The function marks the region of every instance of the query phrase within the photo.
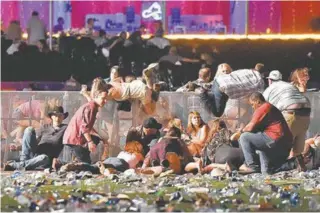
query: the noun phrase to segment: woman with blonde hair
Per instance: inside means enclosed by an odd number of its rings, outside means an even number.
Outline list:
[[[232,169],[240,169],[240,167],[244,161],[244,157],[241,149],[235,146],[232,143],[230,139],[231,133],[226,127],[226,125],[224,121],[220,119],[217,119],[213,121],[212,131],[210,131],[209,139],[207,144],[204,148],[201,154],[201,159],[194,163],[190,163],[186,166],[185,171],[191,171],[198,168],[198,172],[204,173],[208,173],[215,169],[221,169],[227,172],[231,172]]]
[[[186,131],[190,138],[191,140],[189,145],[188,143],[188,148],[192,156],[200,156],[201,151],[205,145],[207,141],[209,131],[209,127],[208,126],[202,119],[198,111],[193,111],[189,113],[188,120],[187,130]]]
[[[207,142],[210,142],[215,136],[222,128],[226,128],[226,125],[223,120],[219,119],[215,119],[212,123],[212,126],[209,133],[208,132]],[[196,169],[200,172],[200,166],[202,163],[200,159],[198,161],[194,162],[190,162],[190,163],[186,165],[185,170],[186,172],[190,172]],[[201,153],[202,155],[202,152]]]
[[[292,73],[289,79],[290,82],[299,89],[300,92],[306,92],[307,88],[307,84],[310,78],[309,73],[309,72],[308,68],[299,68],[292,72]]]

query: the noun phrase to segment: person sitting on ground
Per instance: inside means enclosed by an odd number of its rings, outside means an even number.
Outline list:
[[[210,93],[206,90],[203,91],[200,96],[206,107],[210,111],[217,117],[221,117],[223,115],[228,99],[237,99],[249,96],[251,94],[256,91],[263,92],[264,88],[264,81],[260,73],[253,69],[243,69],[241,70],[234,71],[229,74],[219,74],[217,73],[212,85]],[[227,70],[222,70],[221,72],[227,72]]]
[[[48,124],[41,126],[40,130],[37,135],[35,130],[32,126],[25,129],[22,141],[22,149],[20,157],[20,162],[9,162],[5,165],[4,170],[12,170],[25,168],[27,170],[32,170],[38,167],[46,167],[51,165],[50,162],[59,155],[63,147],[62,143],[63,135],[68,125],[62,123],[64,119],[68,118],[68,112],[64,112],[63,108],[61,107],[57,107],[48,113],[48,117],[50,117],[52,122],[50,125]]]
[[[282,114],[277,108],[266,101],[261,93],[255,92],[250,96],[249,100],[251,105],[254,110],[254,113],[250,122],[241,130],[233,135],[233,139],[237,140],[240,135],[239,142],[245,158],[245,164],[241,166],[241,169],[249,173],[257,172],[261,172],[264,174],[271,174],[281,165],[285,162],[289,155],[289,153],[292,147],[292,143],[293,139],[292,134]],[[260,163],[256,152],[257,149],[259,151]]]
[[[185,168],[185,172],[191,172],[197,170],[201,173],[209,173],[215,168],[226,170],[228,173],[232,170],[237,169],[243,164],[244,160],[243,154],[241,149],[233,144],[231,140],[230,141],[231,132],[228,130],[224,121],[219,119],[215,119],[213,123],[212,127],[209,134],[208,143],[204,148],[201,153],[201,157],[198,161],[189,163]]]
[[[202,149],[203,149],[207,141],[209,131],[209,127],[208,126],[202,119],[199,113],[200,112],[193,111],[189,113],[188,120],[187,133],[189,134],[190,138],[190,143],[186,146],[188,146],[188,149],[192,156],[199,157]]]
[[[83,105],[79,108],[71,119],[65,132],[63,138],[63,143],[64,145],[63,150],[60,154],[59,158],[55,162],[54,169],[56,169],[62,165],[72,162],[73,160],[77,160],[79,162],[91,163],[90,153],[95,153],[98,143],[102,140],[98,133],[93,127],[96,120],[97,115],[99,108],[103,107],[107,101],[107,97],[108,91],[106,87],[104,90],[96,90],[93,96],[93,100]],[[104,146],[103,155],[105,158],[108,151],[108,147],[106,141],[104,141]]]
[[[180,129],[181,133],[181,137],[182,141],[190,141],[190,137],[188,135],[185,131],[184,127],[183,127],[181,119],[177,117],[171,117],[171,118],[168,123],[166,128],[165,128],[161,131],[165,134],[167,133],[170,128],[175,127],[179,129]]]
[[[178,92],[189,92],[193,91],[200,92],[197,88],[205,87],[206,88],[210,88],[211,86],[210,82],[211,76],[211,70],[208,68],[202,68],[199,70],[198,79],[192,82],[190,81],[185,85],[181,87],[176,90]]]
[[[308,131],[310,123],[311,108],[311,104],[308,98],[302,93],[295,86],[290,83],[282,81],[282,74],[277,70],[273,70],[275,71],[270,72],[268,79],[269,83],[269,87],[263,93],[265,100],[272,104],[279,109],[282,113],[288,125],[290,130],[293,135],[293,146],[289,158],[297,156],[301,154],[304,148],[304,143],[307,131]],[[300,164],[302,170],[305,169],[303,164]],[[300,162],[303,163],[303,161]]]
[[[296,169],[300,170],[300,168],[299,161],[303,160],[305,165],[306,165],[307,170],[310,170],[319,169],[320,165],[320,136],[316,135],[315,137],[307,139],[305,142],[305,146],[303,151],[302,153],[303,159],[299,159],[299,156],[289,159],[276,171],[279,172],[284,171],[288,171]]]

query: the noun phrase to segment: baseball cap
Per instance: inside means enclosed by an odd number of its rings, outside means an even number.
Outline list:
[[[282,73],[281,75],[280,71],[276,70],[274,70],[270,72],[268,77],[266,78],[277,81],[278,80],[282,80]]]

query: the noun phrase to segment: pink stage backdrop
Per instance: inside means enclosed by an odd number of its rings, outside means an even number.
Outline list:
[[[135,14],[141,14],[142,1],[80,1],[72,1],[71,3],[73,11],[78,11],[72,13],[72,26],[78,28],[83,27],[85,22],[85,18],[86,14],[93,13],[101,14],[120,13],[125,13],[126,7],[130,5],[135,7]],[[219,14],[223,16],[224,23],[228,26],[229,24],[230,16],[229,5],[230,5],[229,1],[167,1],[166,6],[167,16],[171,14],[171,8],[181,8],[181,15],[202,15]]]
[[[21,28],[25,29],[27,25],[27,23],[33,11],[38,11],[39,13],[40,18],[48,25],[49,19],[49,2],[47,1],[1,1],[1,18],[3,22],[4,27],[8,26],[11,20],[20,20]]]
[[[320,1],[274,1],[249,1],[248,20],[248,25],[249,33],[266,33],[266,29],[269,27],[272,33],[307,33],[311,32],[310,25],[311,18],[320,16]],[[71,1],[72,11],[71,20],[73,28],[79,28],[84,26],[86,14],[94,13],[103,14],[125,13],[126,6],[134,6],[136,14],[141,14],[142,1],[95,1]],[[3,23],[1,27],[6,28],[11,20],[20,20],[22,28],[25,29],[27,22],[30,17],[33,10],[37,10],[42,20],[47,24],[49,19],[49,1],[1,1],[1,19]],[[230,1],[191,1],[184,0],[180,1],[166,1],[166,11],[167,18],[171,13],[171,8],[181,8],[181,15],[215,15],[219,14],[223,16],[223,21],[230,33]]]
[[[271,29],[271,33],[280,33],[281,31],[281,2],[279,1],[251,1],[249,2],[249,6],[248,21],[249,19],[248,28],[249,26],[248,32],[253,34],[258,33],[266,33],[267,28]]]

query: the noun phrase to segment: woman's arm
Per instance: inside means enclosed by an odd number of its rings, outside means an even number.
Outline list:
[[[150,153],[149,151],[144,159],[143,164],[141,168],[144,169],[150,166]]]
[[[204,146],[206,142],[208,137],[209,129],[207,125],[205,125],[199,130],[201,131],[200,134],[200,138],[194,138],[190,141],[193,143],[196,143],[202,146]]]

